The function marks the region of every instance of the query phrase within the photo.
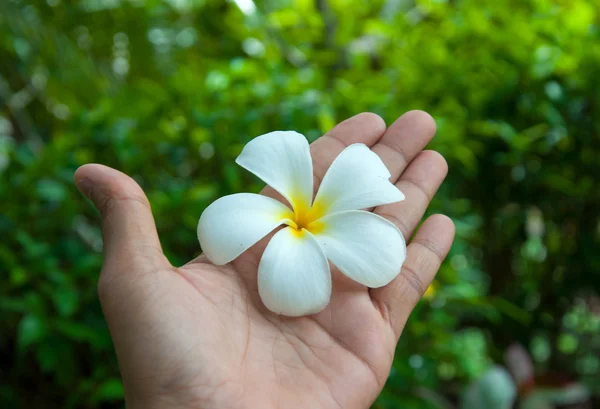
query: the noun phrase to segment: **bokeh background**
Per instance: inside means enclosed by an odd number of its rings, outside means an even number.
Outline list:
[[[260,188],[259,182],[234,164],[234,158],[250,138],[275,129],[296,129],[313,140],[343,119],[362,111],[378,112],[389,124],[408,109],[427,109],[436,119],[439,133],[430,146],[446,156],[451,171],[429,211],[447,213],[457,224],[457,237],[447,261],[412,317],[399,344],[391,377],[374,408],[432,409],[600,408],[600,4],[595,0],[256,0],[0,0],[0,408],[123,408],[123,391],[113,350],[96,294],[96,282],[103,258],[98,214],[76,190],[71,177],[78,166],[91,161],[107,164],[130,174],[145,188],[153,207],[164,250],[175,265],[200,253],[194,229],[204,207],[223,194]]]

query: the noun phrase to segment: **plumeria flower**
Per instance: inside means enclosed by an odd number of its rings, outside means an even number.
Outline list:
[[[222,265],[232,261],[279,226],[287,226],[275,233],[268,243],[258,266],[258,292],[265,306],[275,313],[290,316],[299,316],[317,313],[326,307],[331,297],[332,281],[328,260],[346,276],[363,285],[373,288],[384,286],[399,274],[406,255],[406,244],[403,235],[393,223],[369,211],[360,210],[404,200],[404,194],[388,180],[391,175],[379,157],[363,144],[351,144],[336,158],[323,178],[317,193],[313,201],[313,172],[309,144],[304,136],[294,131],[276,131],[255,138],[246,145],[236,160],[239,165],[256,175],[282,195],[291,207],[264,195],[241,193],[222,197],[210,205],[201,215],[198,226],[198,237],[205,254],[215,265]]]

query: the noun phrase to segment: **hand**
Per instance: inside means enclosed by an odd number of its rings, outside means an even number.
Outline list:
[[[128,408],[195,408],[200,409],[267,408],[368,408],[380,393],[389,374],[396,344],[410,313],[435,275],[453,240],[454,224],[444,215],[433,215],[424,222],[408,247],[407,257],[400,275],[385,287],[371,290],[351,281],[333,268],[333,291],[330,305],[317,315],[296,318],[274,315],[263,306],[257,292],[257,264],[266,244],[265,239],[228,265],[216,267],[202,255],[182,267],[173,267],[163,255],[148,200],[139,186],[129,177],[111,168],[90,164],[81,167],[74,175],[79,189],[91,199],[102,215],[105,250],[105,263],[99,279],[99,296],[114,342],[123,378]],[[378,207],[372,210],[396,223],[408,240],[447,173],[447,164],[439,153],[422,150],[435,133],[435,123],[428,113],[413,111],[404,115],[387,129],[382,119],[375,114],[363,113],[344,121],[311,145],[316,182],[320,180],[331,163],[346,145],[359,142],[367,145],[382,158],[397,185],[406,196],[406,201]],[[265,187],[264,194],[275,195],[273,190]]]

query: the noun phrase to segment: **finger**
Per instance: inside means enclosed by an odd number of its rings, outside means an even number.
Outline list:
[[[391,174],[390,181],[396,182],[404,170],[408,165],[431,140],[435,134],[436,130],[436,124],[432,117],[426,112],[417,110],[407,112],[399,118],[387,129],[382,137],[371,149],[378,154],[389,170]]]
[[[410,244],[407,249],[407,257],[404,263],[400,274],[391,283],[384,287],[371,290],[371,296],[374,302],[388,321],[398,339],[410,314],[432,281],[449,251],[455,234],[455,228],[452,220],[446,216],[437,214],[430,217],[425,221]]]
[[[410,164],[396,185],[404,194],[407,199],[403,201],[380,206],[374,209],[375,213],[393,222],[402,232],[405,238],[409,240],[415,228],[421,220],[429,204],[448,172],[448,164],[442,155],[434,151],[427,150],[420,153]]]
[[[324,135],[311,144],[310,149],[313,164],[314,184],[314,191],[316,192],[325,173],[335,158],[349,145],[356,143],[362,143],[368,146],[375,144],[382,136],[387,128],[385,122],[381,117],[374,113],[364,112],[345,120],[337,125]],[[266,186],[261,193],[285,201],[275,190],[268,186]]]
[[[372,113],[365,112],[356,115],[340,123],[323,136],[311,144],[311,155],[313,159],[313,170],[317,183],[315,190],[331,164],[340,153],[348,146],[355,143],[361,143],[370,147],[376,143],[382,136],[387,128],[385,122],[379,115]]]
[[[112,269],[124,268],[131,270],[135,262],[152,263],[166,263],[163,254],[148,200],[139,185],[130,177],[114,169],[98,164],[89,164],[81,167],[76,171],[74,177],[79,190],[91,200],[102,216],[102,228],[105,258],[105,267]]]

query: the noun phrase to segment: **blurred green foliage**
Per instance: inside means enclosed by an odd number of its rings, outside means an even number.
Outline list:
[[[259,190],[257,182],[233,163],[242,146],[254,136],[276,129],[295,129],[314,139],[340,121],[360,111],[374,111],[390,122],[409,109],[426,109],[437,119],[438,135],[431,147],[446,156],[451,170],[430,211],[450,214],[457,226],[457,240],[441,272],[410,320],[401,339],[390,379],[375,408],[453,408],[465,387],[501,359],[507,346],[516,341],[530,350],[539,379],[559,378],[581,382],[597,397],[600,392],[600,182],[600,6],[596,0],[376,0],[367,2],[346,0],[236,0],[0,0],[0,408],[119,408],[123,394],[113,350],[96,295],[96,281],[103,260],[98,215],[76,190],[71,178],[76,167],[87,162],[101,162],[130,174],[143,186],[152,204],[165,253],[178,265],[199,253],[195,230],[199,214],[216,197],[240,190]]]

